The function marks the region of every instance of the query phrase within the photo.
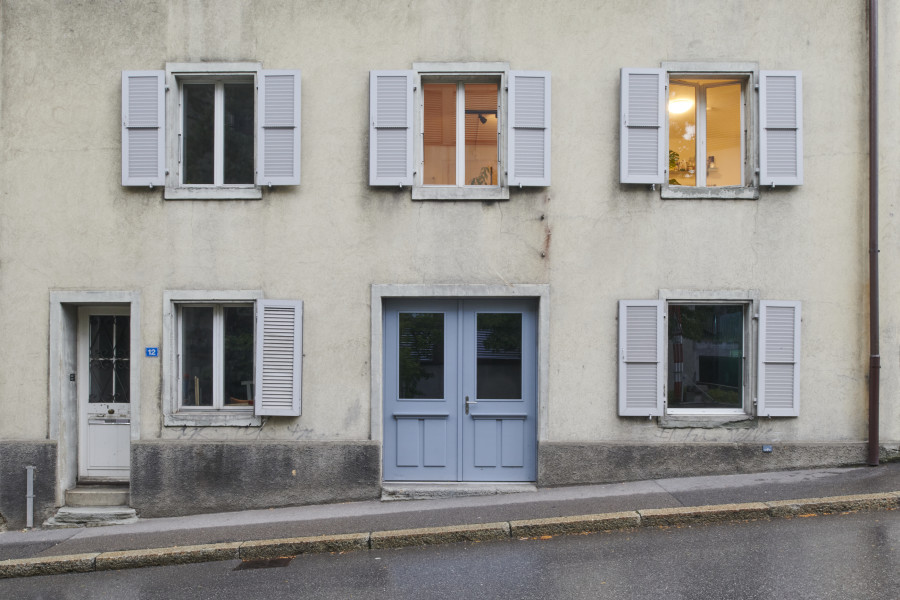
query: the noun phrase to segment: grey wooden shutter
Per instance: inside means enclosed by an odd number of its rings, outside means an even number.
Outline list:
[[[509,186],[540,186],[545,187],[550,185],[550,123],[551,105],[550,86],[551,78],[549,72],[529,71],[511,71],[509,75],[508,162]]]
[[[270,300],[258,300],[256,308],[255,394],[255,414],[265,416],[299,416],[301,412],[302,322],[302,301]]]
[[[300,144],[301,140],[300,119],[301,97],[301,72],[297,70],[264,70],[259,72],[258,94],[257,185],[298,185],[300,181]]]
[[[803,185],[802,110],[802,80],[800,71],[760,71],[760,185]]]
[[[664,395],[665,325],[664,301],[633,300],[620,300],[619,305],[619,347],[618,392],[619,416],[662,416]]]
[[[164,154],[165,126],[165,71],[122,71],[122,186],[161,186],[165,184],[165,158]]]
[[[413,185],[413,83],[415,71],[370,71],[370,179],[369,184],[375,186],[392,186]]]
[[[759,416],[799,416],[799,378],[801,307],[799,301],[760,301],[759,334],[758,399],[757,412]]]
[[[664,184],[667,163],[668,145],[665,139],[666,95],[666,72],[662,69],[648,69],[624,68],[621,71],[620,88],[621,97],[620,114],[620,183]]]

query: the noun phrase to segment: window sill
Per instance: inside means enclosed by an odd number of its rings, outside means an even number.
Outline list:
[[[440,186],[412,186],[412,200],[444,200],[448,201],[465,200],[492,201],[509,200],[509,188],[497,186],[475,187]]]
[[[164,415],[164,425],[168,427],[182,427],[186,426],[193,427],[260,427],[263,419],[249,411],[183,411]]]
[[[732,429],[755,428],[756,422],[753,416],[744,413],[738,414],[695,414],[668,414],[658,418],[658,427],[667,429],[688,428],[698,428],[709,429],[728,428]]]
[[[661,190],[661,198],[666,199],[740,199],[757,200],[759,197],[759,187],[700,187],[664,185]]]
[[[164,196],[166,200],[203,200],[207,199],[212,200],[253,200],[262,198],[262,193],[261,188],[256,186],[248,187],[244,186],[240,187],[206,187],[202,188],[178,187],[170,187],[166,186]]]

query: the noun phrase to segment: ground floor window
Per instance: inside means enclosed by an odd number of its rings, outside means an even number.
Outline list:
[[[667,390],[667,405],[670,411],[680,409],[694,410],[705,409],[744,409],[744,322],[745,306],[738,304],[692,304],[670,303],[667,307],[668,335],[667,360],[668,381]]]

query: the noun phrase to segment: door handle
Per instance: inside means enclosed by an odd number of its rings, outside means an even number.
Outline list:
[[[465,414],[468,415],[469,413],[469,408],[470,404],[476,404],[479,402],[475,401],[471,401],[469,400],[469,396],[465,396]]]

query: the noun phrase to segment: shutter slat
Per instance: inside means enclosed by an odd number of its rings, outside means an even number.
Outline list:
[[[413,185],[412,135],[413,131],[413,81],[415,73],[411,71],[371,71],[370,79],[370,185],[376,186],[387,185]]]
[[[802,79],[799,71],[760,71],[760,185],[799,185],[803,184],[802,143]]]
[[[763,416],[799,416],[799,373],[800,329],[801,319],[799,302],[791,301],[764,301],[760,303],[759,348],[758,415]]]
[[[301,385],[302,335],[302,301],[261,300],[257,304],[257,322],[256,391],[255,410],[257,415],[280,416],[299,416],[301,412],[300,399]]]
[[[257,148],[257,185],[300,185],[300,156],[301,132],[300,121],[301,99],[301,72],[297,70],[264,70],[259,73],[259,120]]]
[[[618,391],[619,415],[624,416],[655,416],[663,414],[663,397],[664,355],[663,348],[665,332],[663,313],[664,305],[662,301],[623,300],[619,302],[619,376]]]
[[[122,186],[161,186],[165,184],[165,165],[164,150],[165,132],[164,71],[122,71]]]
[[[661,69],[644,69],[622,68],[620,78],[620,183],[663,184],[666,167],[667,145],[664,139],[666,73]]]

